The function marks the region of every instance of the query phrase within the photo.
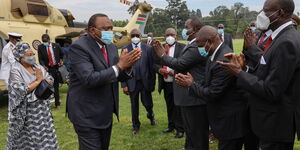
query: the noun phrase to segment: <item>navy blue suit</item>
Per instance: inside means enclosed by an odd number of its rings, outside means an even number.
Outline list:
[[[155,87],[155,73],[153,65],[153,56],[151,48],[145,44],[140,42],[138,45],[139,48],[139,45],[142,51],[141,59],[132,67],[132,69],[134,76],[133,78],[127,81],[122,83],[122,87],[128,87],[129,93],[130,93],[131,105],[132,116],[133,128],[135,129],[139,129],[140,127],[139,114],[139,94],[141,94],[141,100],[148,113],[147,116],[150,120],[154,120],[153,105],[152,96],[151,94]],[[128,49],[129,52],[133,50],[134,49],[133,44],[130,44],[123,48],[124,49]]]

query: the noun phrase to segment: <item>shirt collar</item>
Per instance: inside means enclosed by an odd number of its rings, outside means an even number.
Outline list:
[[[266,32],[265,33],[266,37],[270,37],[268,36],[272,35],[273,31],[270,29]]]
[[[214,52],[211,57],[210,60],[213,61],[215,56],[217,52],[220,48],[223,43],[223,42],[219,44],[219,45]]]
[[[141,42],[140,42],[137,44],[138,48],[141,48]],[[136,44],[132,43],[133,50],[135,48]]]
[[[100,48],[101,50],[103,46],[100,44],[100,43],[96,42]]]
[[[188,43],[191,44],[195,41],[196,41],[196,38],[195,38]]]
[[[282,25],[273,32],[271,36],[272,38],[272,40],[274,40],[280,32],[288,26],[294,23],[291,22],[293,21],[290,21],[286,22],[286,23]]]

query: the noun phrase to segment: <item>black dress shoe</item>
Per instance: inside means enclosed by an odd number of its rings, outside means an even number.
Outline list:
[[[183,138],[184,137],[184,133],[182,132],[177,132],[175,136],[175,138]]]
[[[132,132],[133,135],[136,135],[139,131],[139,129],[133,129]]]
[[[173,132],[174,129],[172,129],[168,128],[164,130],[163,133],[169,133]]]
[[[150,120],[150,124],[153,126],[156,126],[157,125],[157,121],[154,119],[152,120]]]

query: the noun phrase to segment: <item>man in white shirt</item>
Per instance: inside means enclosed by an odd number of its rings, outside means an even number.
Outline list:
[[[161,65],[160,61],[156,61],[155,67],[155,71],[159,73],[158,80],[159,85],[158,88],[159,94],[163,89],[164,91],[164,97],[166,102],[167,110],[168,124],[168,128],[163,131],[163,133],[170,133],[174,131],[172,130],[176,130],[176,133],[175,138],[182,138],[184,135],[183,123],[181,115],[180,107],[174,104],[174,91],[173,87],[174,79],[174,71],[172,68],[165,66]],[[166,42],[165,46],[167,51],[165,55],[176,58],[180,56],[181,51],[184,49],[185,45],[176,41],[177,35],[177,31],[173,28],[168,28],[165,34]]]
[[[11,65],[15,62],[15,59],[12,52],[12,49],[15,47],[16,43],[20,41],[23,35],[16,33],[8,33],[9,37],[9,41],[7,45],[5,45],[4,49],[3,47],[2,56],[0,76],[0,80],[3,80],[8,87],[9,74],[10,74]]]

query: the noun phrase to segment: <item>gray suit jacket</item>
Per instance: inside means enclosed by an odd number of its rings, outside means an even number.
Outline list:
[[[169,67],[174,69],[175,70],[175,74],[177,73],[181,73],[185,74],[189,72],[193,77],[194,77],[195,81],[202,82],[204,81],[205,66],[207,58],[200,55],[199,53],[197,44],[194,41],[192,44],[188,44],[181,52],[180,56],[177,58],[171,57],[166,55],[162,57],[162,64]],[[175,105],[182,106],[189,106],[206,105],[206,102],[200,98],[195,97],[190,95],[188,89],[181,86],[177,84],[173,84]]]
[[[113,44],[106,45],[106,48],[108,56],[109,64],[107,64],[97,43],[90,35],[87,35],[74,42],[70,48],[69,55],[71,67],[70,70],[70,82],[67,104],[67,109],[71,123],[81,126],[99,129],[104,129],[110,126],[112,122],[112,117],[113,111],[118,117],[118,93],[118,81],[125,81],[131,77],[125,72],[120,72],[118,79],[112,66],[117,64],[119,60],[118,51],[115,45]]]

